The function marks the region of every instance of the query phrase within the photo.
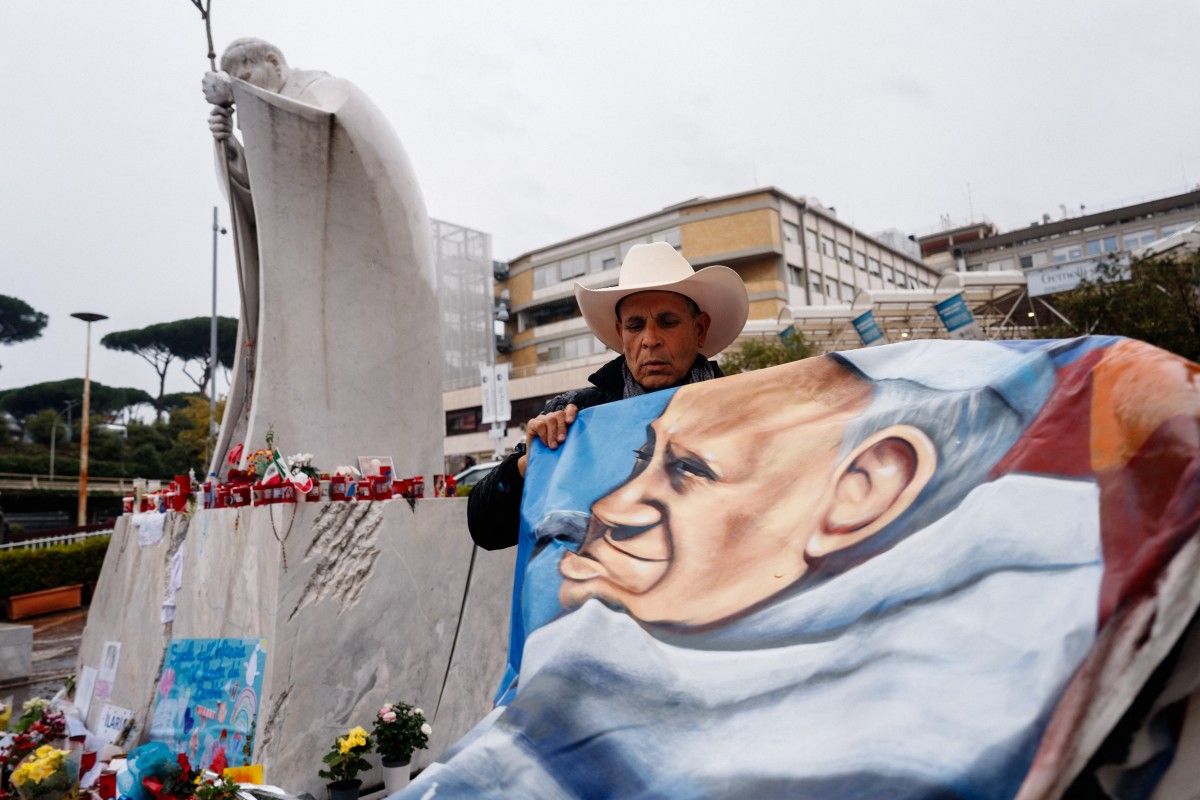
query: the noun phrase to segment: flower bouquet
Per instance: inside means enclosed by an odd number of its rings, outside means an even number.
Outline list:
[[[0,773],[13,767],[32,754],[41,746],[62,740],[66,735],[66,725],[64,716],[52,708],[45,699],[36,698],[25,703],[22,708],[22,714],[12,726],[13,732],[0,747]]]
[[[23,800],[62,800],[75,797],[78,792],[78,765],[70,760],[68,751],[58,749],[50,745],[42,745],[18,765],[11,777],[11,782]]]
[[[371,766],[363,756],[371,749],[371,744],[367,731],[360,726],[355,726],[345,735],[337,738],[334,745],[322,760],[329,767],[319,771],[319,776],[328,779],[331,798],[338,800],[342,797],[357,798],[361,781],[357,779],[357,775]]]
[[[197,786],[201,779],[202,771],[193,769],[185,754],[177,754],[175,764],[164,769],[154,770],[156,774],[144,775],[141,779],[141,784],[155,800],[187,800],[195,795]]]
[[[400,702],[383,705],[377,714],[372,734],[375,740],[375,749],[380,754],[384,771],[385,787],[389,793],[399,790],[407,783],[413,751],[428,747],[428,738],[432,733],[432,728],[425,719],[423,710]]]

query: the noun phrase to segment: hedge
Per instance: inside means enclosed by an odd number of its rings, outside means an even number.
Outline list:
[[[97,582],[111,536],[95,536],[75,543],[36,549],[12,549],[0,551],[0,598],[69,585]]]

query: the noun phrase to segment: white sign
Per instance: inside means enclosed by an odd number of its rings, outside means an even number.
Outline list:
[[[112,692],[120,657],[121,642],[106,641],[103,648],[97,679],[94,684],[94,699],[107,700],[112,697]]]
[[[74,702],[81,718],[86,719],[89,711],[98,674],[97,670],[93,667],[84,665],[81,669],[79,677],[76,683]]]
[[[513,415],[509,395],[509,385],[510,367],[509,363],[496,364],[493,384],[495,395],[495,422],[503,423],[509,421]]]
[[[490,424],[495,422],[495,394],[492,386],[494,374],[492,365],[480,364],[482,408],[482,414],[481,423]]]
[[[1095,282],[1105,278],[1100,272],[1100,267],[1103,262],[1099,259],[1086,259],[1026,270],[1027,289],[1029,296],[1034,297],[1072,290],[1076,288],[1085,280]],[[1130,276],[1128,259],[1119,262],[1120,269],[1119,278],[1126,281]]]
[[[482,423],[486,424],[503,423],[511,419],[511,403],[509,399],[508,387],[510,371],[510,366],[507,362],[493,366],[480,364],[482,408]]]
[[[132,710],[109,704],[105,704],[100,715],[98,736],[107,744],[114,744],[118,742],[126,726],[134,716]]]

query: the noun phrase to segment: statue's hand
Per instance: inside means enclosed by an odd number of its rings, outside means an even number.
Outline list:
[[[207,101],[215,106],[228,107],[233,105],[232,83],[229,75],[224,72],[216,72],[208,71],[202,80],[202,89]]]
[[[215,140],[219,141],[226,140],[231,140],[232,134],[232,109],[228,107],[214,106],[209,115],[209,127]]]

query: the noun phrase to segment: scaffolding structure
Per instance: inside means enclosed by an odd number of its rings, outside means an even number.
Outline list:
[[[493,272],[490,234],[431,218],[431,231],[437,280],[437,293],[441,309],[444,360],[443,369],[443,390],[459,389],[480,384],[479,365],[490,363],[493,356],[494,337]]]
[[[850,304],[784,307],[775,320],[750,320],[742,335],[763,337],[775,335],[789,327],[798,331],[821,352],[862,347],[852,321],[868,310],[872,311],[876,322],[889,342],[933,338],[948,338],[947,333],[933,306],[961,292],[984,339],[1009,339],[1038,338],[1041,326],[1051,322],[1069,322],[1046,298],[1029,294],[1024,273],[1017,271],[998,272],[945,272],[931,289],[859,290]]]

